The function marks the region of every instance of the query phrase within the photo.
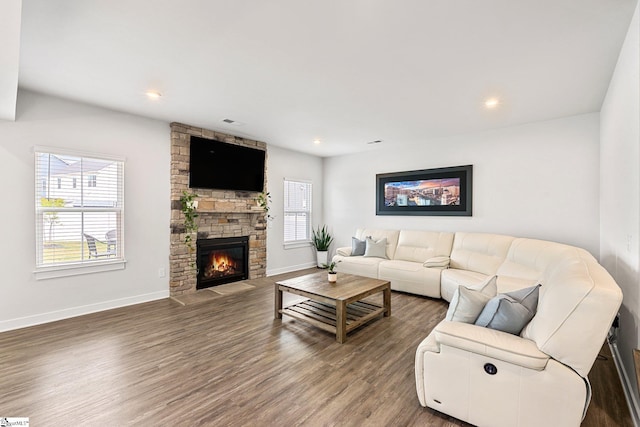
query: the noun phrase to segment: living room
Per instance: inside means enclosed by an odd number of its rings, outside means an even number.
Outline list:
[[[380,98],[360,97],[369,87],[339,89],[356,91],[351,104],[334,104],[335,123],[354,122],[351,132],[331,138],[331,129],[310,129],[322,142],[316,145],[303,134],[292,135],[298,146],[281,146],[277,137],[261,139],[259,130],[250,128],[254,115],[243,113],[243,106],[230,101],[213,112],[203,110],[191,123],[189,114],[165,116],[173,95],[169,89],[156,104],[143,96],[147,87],[139,87],[132,105],[102,104],[99,99],[73,92],[73,87],[93,86],[101,92],[103,81],[88,74],[76,74],[73,63],[53,61],[39,65],[33,42],[63,36],[39,22],[46,14],[63,15],[53,3],[11,1],[0,7],[4,28],[15,28],[11,36],[20,55],[8,54],[15,72],[7,72],[15,90],[13,99],[2,97],[14,110],[0,124],[0,168],[5,197],[14,207],[1,212],[5,242],[0,249],[4,274],[0,294],[3,305],[0,332],[169,297],[171,223],[171,121],[204,127],[205,115],[217,116],[209,128],[228,135],[246,136],[267,143],[267,183],[274,219],[267,227],[266,276],[272,276],[315,266],[315,255],[311,246],[285,248],[283,237],[283,179],[303,179],[313,183],[313,225],[328,224],[335,239],[334,247],[348,246],[356,228],[366,226],[393,229],[486,232],[549,240],[581,247],[593,254],[614,278],[624,293],[617,347],[623,385],[629,390],[633,409],[638,404],[632,350],[640,346],[637,329],[640,321],[638,270],[640,262],[640,149],[638,109],[638,10],[635,1],[625,1],[615,6],[596,1],[582,15],[605,13],[625,28],[611,29],[610,46],[585,46],[576,56],[599,47],[603,67],[594,92],[579,92],[585,87],[557,88],[549,75],[560,74],[572,57],[550,57],[545,64],[532,52],[514,56],[530,66],[523,80],[545,75],[547,86],[559,92],[527,115],[528,121],[508,122],[520,101],[510,98],[497,111],[483,109],[481,94],[461,85],[450,95],[452,105],[433,106],[426,91],[406,86],[390,97],[399,82],[388,83]],[[36,257],[34,218],[34,146],[56,147],[83,153],[106,154],[126,158],[125,205],[126,268],[120,270],[42,280],[34,277]],[[375,174],[473,164],[473,217],[376,216],[375,209]],[[445,121],[462,95],[468,96],[469,109],[476,109],[475,121]],[[86,58],[115,73],[122,63],[103,63],[100,57],[107,48],[86,42],[96,55]],[[298,113],[277,118],[285,134],[289,120],[298,126],[309,119],[302,107]],[[540,107],[574,97],[574,108],[551,113]],[[427,120],[435,129],[421,138],[404,128]],[[320,82],[329,81],[330,66],[316,73],[309,64],[296,70],[306,70]],[[190,86],[182,90],[194,97],[226,97],[224,92],[203,94]],[[330,103],[313,84],[306,84],[310,99]],[[498,75],[521,70],[500,64],[477,71],[486,77],[495,68],[505,67]],[[258,105],[270,105],[255,81],[251,87]],[[403,102],[412,103],[414,115],[397,114]],[[236,54],[238,72],[253,67]],[[285,72],[275,59],[265,73]],[[240,126],[220,123],[225,116],[246,123]],[[339,148],[341,140],[357,141],[357,147]],[[362,122],[361,111],[370,111],[368,122]],[[598,38],[607,25],[598,20]],[[57,86],[45,86],[49,73]],[[495,16],[505,3],[495,3]],[[409,54],[401,50],[391,61]],[[83,34],[71,34],[70,39],[83,39]],[[561,82],[582,77],[575,73]],[[394,127],[383,127],[386,121],[397,123]],[[545,6],[535,10],[544,17]],[[579,66],[586,69],[596,64],[584,63]],[[547,14],[552,15],[552,5],[546,5]],[[429,113],[438,114],[434,125]],[[69,17],[82,11],[66,11]],[[103,25],[116,24],[104,18]],[[552,36],[546,43],[557,44]],[[12,6],[23,8],[16,14]]]

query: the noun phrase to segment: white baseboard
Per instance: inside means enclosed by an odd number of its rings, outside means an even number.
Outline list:
[[[266,274],[267,277],[279,274],[282,274],[296,271],[315,267],[318,265],[314,262],[308,263],[276,269],[267,269]]]
[[[620,378],[627,403],[628,404],[632,419],[635,427],[640,427],[640,405],[629,376],[623,365],[617,345],[614,342],[613,344],[609,344],[618,373]],[[631,378],[635,380],[635,371]]]
[[[8,331],[55,321],[111,309],[152,301],[167,298],[169,297],[169,290],[156,292],[129,297],[92,304],[55,311],[24,317],[0,321],[0,332]]]

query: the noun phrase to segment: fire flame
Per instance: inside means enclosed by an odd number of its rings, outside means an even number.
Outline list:
[[[236,272],[237,264],[235,260],[224,252],[215,252],[211,254],[210,253],[209,262],[205,270],[205,277],[217,276],[235,274]]]

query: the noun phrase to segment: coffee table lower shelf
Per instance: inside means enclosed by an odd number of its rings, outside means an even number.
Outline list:
[[[337,330],[337,318],[336,307],[333,305],[309,299],[287,307],[280,310],[280,313],[311,324],[328,332],[336,334]],[[347,333],[380,315],[384,315],[385,309],[383,306],[363,301],[358,301],[353,303],[347,304],[346,311],[346,328],[345,332]]]

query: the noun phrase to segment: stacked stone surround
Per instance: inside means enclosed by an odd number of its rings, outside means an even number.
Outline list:
[[[185,243],[184,217],[180,201],[183,191],[194,191],[198,196],[197,221],[198,227],[197,239],[210,238],[249,236],[249,279],[266,276],[266,221],[264,211],[256,205],[257,193],[253,192],[199,189],[189,189],[189,152],[190,136],[196,136],[259,149],[266,150],[266,143],[247,139],[174,122],[171,126],[171,234],[170,257],[170,295],[174,296],[196,292],[197,275],[195,270],[196,252],[190,252]],[[195,246],[196,237],[195,233],[192,237]]]

